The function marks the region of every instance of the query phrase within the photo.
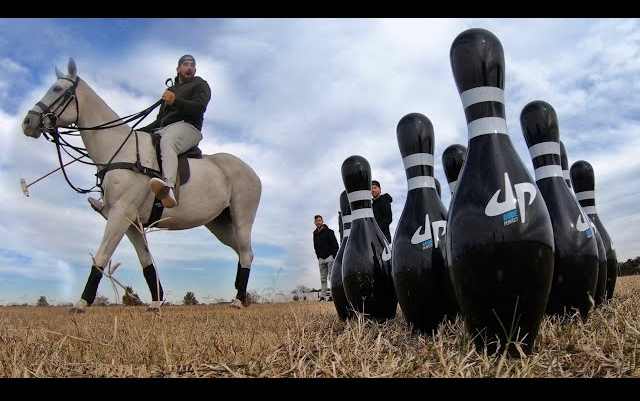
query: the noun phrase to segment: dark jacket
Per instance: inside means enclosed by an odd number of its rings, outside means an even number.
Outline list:
[[[376,199],[373,200],[372,206],[375,219],[379,226],[382,231],[389,242],[391,241],[391,237],[389,227],[393,220],[391,207],[392,197],[387,193],[381,195]]]
[[[203,123],[203,117],[211,97],[211,91],[207,82],[197,75],[191,82],[182,84],[178,83],[168,89],[175,93],[176,97],[172,105],[162,103],[156,120],[152,123],[144,127],[139,129],[146,132],[150,132],[176,122],[184,120],[186,122],[191,124],[201,131]]]
[[[331,255],[335,258],[339,248],[335,235],[334,231],[329,228],[326,224],[323,224],[321,231],[317,227],[313,233],[314,248],[317,257],[324,259]]]

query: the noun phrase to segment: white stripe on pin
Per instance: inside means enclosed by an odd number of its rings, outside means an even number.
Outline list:
[[[595,191],[583,191],[575,194],[575,196],[578,201],[583,200],[595,199]]]
[[[468,124],[469,139],[479,136],[487,134],[508,134],[507,126],[505,118],[500,117],[483,117],[475,120]]]
[[[353,221],[364,218],[372,218],[374,217],[372,209],[373,208],[367,207],[366,208],[358,209],[352,211]]]
[[[563,170],[563,174],[565,179],[570,181],[570,174],[569,170]]]
[[[411,167],[422,165],[434,167],[434,157],[432,154],[424,153],[417,153],[408,156],[403,159],[404,166],[405,170]]]
[[[582,207],[583,211],[587,214],[596,214],[596,207],[594,206],[585,206],[587,207]]]
[[[504,104],[505,100],[504,90],[496,87],[477,87],[468,90],[460,94],[463,105],[465,109],[470,106],[478,103],[491,101],[492,102],[498,102]]]
[[[549,154],[554,154],[560,156],[560,144],[556,142],[544,142],[531,146],[529,149],[530,154],[532,159],[539,156]]]
[[[352,202],[366,200],[372,201],[372,195],[370,190],[358,190],[360,191],[355,191],[347,194],[349,202]]]
[[[349,213],[349,215],[343,215],[342,220],[343,224],[350,223],[352,221],[352,217]]]
[[[343,238],[347,238],[350,234],[351,229],[347,229],[343,231]]]
[[[407,180],[408,186],[408,191],[415,189],[422,188],[435,188],[435,181],[434,177],[430,176],[416,176],[418,177],[413,177]]]
[[[563,180],[564,178],[563,172],[561,166],[557,165],[549,165],[543,166],[536,169],[535,170],[536,181],[538,181],[546,178],[561,177]]]

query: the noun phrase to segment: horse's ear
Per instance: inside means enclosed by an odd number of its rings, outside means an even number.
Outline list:
[[[57,67],[56,65],[55,69],[56,77],[59,79],[63,77],[64,77],[64,75]]]
[[[77,69],[76,64],[73,58],[71,56],[68,63],[68,74],[71,76],[75,76],[77,73]]]

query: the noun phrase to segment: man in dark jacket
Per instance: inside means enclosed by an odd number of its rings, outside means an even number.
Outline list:
[[[326,296],[331,296],[327,292],[327,278],[331,276],[331,271],[334,260],[339,248],[334,231],[332,230],[325,224],[321,215],[314,215],[314,221],[316,228],[313,233],[314,248],[318,261],[320,271],[321,285],[320,301],[324,301]]]
[[[156,121],[140,129],[147,132],[158,132],[161,136],[160,146],[164,179],[154,178],[150,180],[150,188],[161,201],[165,207],[171,208],[177,205],[174,192],[178,163],[178,155],[198,145],[203,136],[201,132],[203,123],[204,114],[211,97],[211,91],[207,81],[196,75],[196,63],[194,57],[190,55],[184,55],[179,60],[174,85],[164,91],[162,98],[165,102],[161,105]]]
[[[388,241],[391,243],[391,238],[389,226],[393,220],[391,207],[392,197],[387,193],[381,195],[381,190],[380,183],[373,179],[371,189],[373,200],[372,206],[375,219],[378,225]]]

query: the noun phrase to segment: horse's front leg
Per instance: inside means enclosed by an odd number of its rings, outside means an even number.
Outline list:
[[[94,302],[102,275],[101,271],[107,265],[121,240],[131,225],[137,218],[139,203],[136,199],[134,192],[139,192],[132,187],[128,194],[120,198],[109,210],[106,226],[100,246],[93,260],[91,271],[80,299],[74,306],[71,311],[74,312],[83,312],[85,308],[89,306]],[[139,200],[143,197],[145,193],[141,193]]]
[[[143,274],[148,285],[152,298],[150,309],[154,310],[159,309],[164,298],[163,289],[155,268],[152,258],[143,234],[136,225],[132,225],[126,230],[126,235],[134,247],[139,259],[141,266],[143,269]],[[107,220],[108,216],[104,208],[104,203],[89,197],[89,202],[95,211],[99,213]]]

